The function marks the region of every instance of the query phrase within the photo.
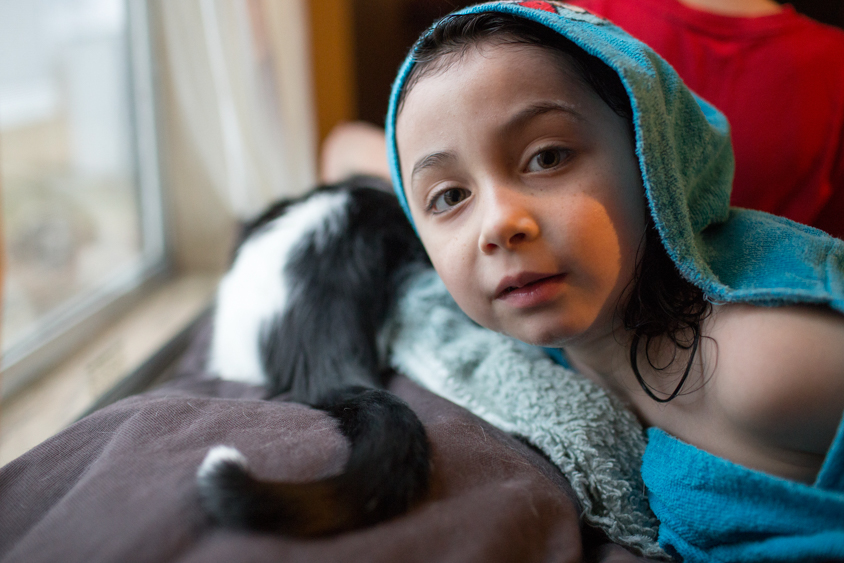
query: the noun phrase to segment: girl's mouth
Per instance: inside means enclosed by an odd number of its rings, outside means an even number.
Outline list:
[[[540,305],[556,296],[566,275],[567,274],[550,274],[524,273],[517,276],[504,278],[499,285],[496,294],[496,299],[505,302],[509,305],[521,308],[533,307]]]

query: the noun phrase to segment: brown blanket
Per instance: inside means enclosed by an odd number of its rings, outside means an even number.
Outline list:
[[[129,398],[97,411],[0,469],[0,562],[176,562],[304,561],[325,562],[516,562],[645,561],[606,541],[601,534],[580,524],[578,505],[565,479],[542,455],[466,411],[400,377],[393,381],[390,389],[406,400],[425,424],[432,447],[432,488],[426,499],[406,515],[368,529],[316,540],[297,540],[274,535],[223,530],[208,519],[199,506],[194,473],[210,447],[219,444],[233,445],[243,452],[258,475],[268,479],[304,480],[327,476],[342,469],[348,446],[327,414],[294,403],[259,400],[261,390],[233,383],[210,380],[202,373],[201,351],[190,352],[179,379],[154,391]]]

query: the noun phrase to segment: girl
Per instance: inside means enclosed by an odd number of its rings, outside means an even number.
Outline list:
[[[387,120],[387,143],[395,190],[439,274],[460,308],[479,324],[531,344],[556,348],[569,366],[621,398],[651,431],[642,470],[652,507],[660,521],[660,544],[687,560],[821,559],[844,556],[844,316],[844,243],[821,232],[767,214],[727,208],[733,164],[726,121],[719,112],[687,90],[671,68],[648,48],[604,20],[557,2],[512,2],[486,3],[445,18],[420,39],[398,74]]]

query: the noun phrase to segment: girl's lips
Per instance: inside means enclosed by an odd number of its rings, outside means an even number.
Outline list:
[[[561,283],[565,277],[565,274],[547,274],[525,273],[517,276],[504,278],[499,285],[496,291],[496,299],[507,302],[510,306],[523,307],[531,307],[539,305],[551,299],[557,295]]]

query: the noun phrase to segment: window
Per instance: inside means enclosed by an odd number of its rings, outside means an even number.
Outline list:
[[[0,189],[5,267],[3,271],[2,346],[3,395],[9,394],[81,343],[133,298],[147,282],[165,270],[165,246],[159,187],[146,3],[115,0],[0,0]]]

